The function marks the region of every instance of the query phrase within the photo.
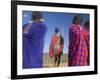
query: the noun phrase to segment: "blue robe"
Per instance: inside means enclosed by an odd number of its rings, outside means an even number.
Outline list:
[[[23,66],[24,70],[26,68],[41,68],[43,64],[43,52],[44,40],[46,29],[46,27],[44,23],[42,22],[31,22],[33,23],[29,23],[25,25],[24,24],[23,31]],[[25,33],[25,29],[26,27],[26,31]]]

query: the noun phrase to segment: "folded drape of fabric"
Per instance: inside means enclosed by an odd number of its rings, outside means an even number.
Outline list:
[[[80,25],[72,24],[71,28],[70,26],[69,35],[69,47],[68,60],[68,65],[71,66],[86,66],[87,64],[88,52],[86,43],[82,29],[82,26],[80,29]]]
[[[23,68],[38,68],[42,67],[43,63],[43,53],[44,39],[46,31],[47,30],[45,24],[42,22],[31,22],[33,23],[29,23],[23,26]]]
[[[56,34],[55,33],[52,37],[49,49],[49,55],[50,57],[54,57],[55,53],[55,46],[57,43],[59,39],[59,36]]]

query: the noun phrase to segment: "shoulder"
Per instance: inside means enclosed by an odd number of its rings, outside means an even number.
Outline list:
[[[71,24],[70,31],[74,32],[78,32],[82,30],[82,29],[80,25],[77,25],[73,24],[72,26]]]
[[[32,26],[37,27],[42,29],[46,29],[46,24],[45,26],[44,22],[33,22]]]
[[[23,29],[29,24],[27,23],[23,25]]]
[[[44,22],[40,22],[40,25],[45,28],[46,28],[46,24]]]
[[[54,33],[52,36],[54,38],[58,38],[59,36],[59,35]]]
[[[79,27],[81,26],[75,25],[75,26],[71,26],[70,31],[70,33],[69,34],[73,36],[82,36],[83,35],[82,31],[83,33],[82,28]]]
[[[83,33],[87,35],[89,35],[89,33],[88,29],[87,29],[83,27],[82,30]]]

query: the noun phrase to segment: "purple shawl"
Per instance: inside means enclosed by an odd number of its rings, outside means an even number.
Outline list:
[[[46,27],[43,22],[34,22],[24,25],[23,30],[23,68],[38,68],[42,67],[43,63],[43,53],[44,39],[46,31]]]

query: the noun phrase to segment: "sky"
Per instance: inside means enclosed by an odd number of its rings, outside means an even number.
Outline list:
[[[46,53],[50,52],[49,51],[49,49],[51,38],[54,33],[54,31],[56,27],[59,28],[61,34],[61,32],[62,32],[64,36],[64,47],[63,51],[64,53],[68,53],[68,49],[69,39],[69,35],[68,37],[69,33],[69,29],[72,23],[72,21],[75,15],[80,14],[83,18],[83,25],[85,21],[89,20],[89,14],[75,13],[68,13],[54,12],[42,12],[43,16],[44,22],[47,28],[47,31],[45,36],[45,40],[43,52]],[[29,22],[32,17],[31,18],[32,14],[32,11],[23,11],[23,12],[22,16],[23,14],[22,22],[23,20],[23,25]]]

